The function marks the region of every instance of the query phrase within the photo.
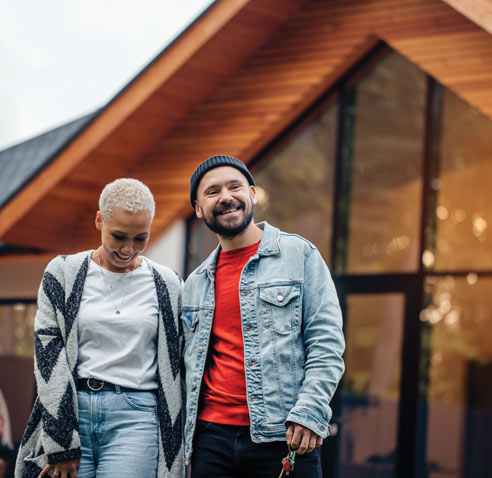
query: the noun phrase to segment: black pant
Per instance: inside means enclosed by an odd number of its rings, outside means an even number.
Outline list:
[[[191,478],[278,478],[282,468],[282,458],[286,457],[288,450],[286,442],[252,443],[248,426],[222,425],[199,420],[196,428],[191,465]],[[296,455],[294,469],[287,478],[322,478],[321,464],[319,452],[316,450],[311,453]],[[285,472],[282,478],[286,477]]]

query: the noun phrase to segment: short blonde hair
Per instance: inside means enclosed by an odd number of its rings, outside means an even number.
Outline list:
[[[154,198],[149,188],[139,180],[131,178],[119,178],[108,184],[104,187],[100,195],[99,202],[99,209],[102,221],[110,220],[114,213],[115,208],[121,208],[126,211],[136,213],[145,210],[149,211],[151,222],[155,214],[155,203]]]

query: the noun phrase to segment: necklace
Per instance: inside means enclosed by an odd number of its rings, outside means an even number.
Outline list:
[[[127,275],[123,275],[111,284],[108,281],[101,265],[100,260],[100,252],[98,251],[97,255],[97,259],[100,270],[101,275],[106,288],[108,293],[107,296],[115,309],[115,313],[119,315],[120,314],[127,297],[127,293],[129,290],[134,275],[133,273],[139,265],[136,260],[136,266],[131,270],[129,275],[130,279],[124,291],[123,298],[119,308],[112,299],[110,293],[114,286],[120,282]]]

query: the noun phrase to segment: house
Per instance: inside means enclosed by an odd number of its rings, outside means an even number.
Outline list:
[[[185,275],[204,259],[217,242],[192,215],[188,192],[190,174],[199,162],[218,152],[236,156],[250,165],[258,185],[257,219],[265,219],[287,231],[300,233],[316,244],[331,268],[344,310],[347,370],[334,402],[333,429],[322,450],[325,476],[428,478],[488,476],[492,467],[489,448],[492,419],[492,300],[489,292],[492,280],[492,169],[489,164],[492,152],[492,5],[486,0],[218,0],[109,103],[97,112],[0,153],[0,299],[0,387],[8,381],[29,383],[29,329],[35,308],[34,299],[44,265],[53,255],[96,247],[99,241],[93,223],[99,190],[114,178],[128,176],[143,180],[156,195],[157,209],[149,254]],[[12,421],[16,441],[25,422],[24,407],[4,390],[7,401],[19,407]]]

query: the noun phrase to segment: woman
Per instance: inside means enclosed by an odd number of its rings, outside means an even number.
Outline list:
[[[95,250],[55,258],[48,264],[40,287],[35,325],[35,371],[38,395],[18,455],[15,478],[26,478],[50,476],[57,478],[132,478],[137,477],[180,478],[184,477],[180,375],[181,328],[179,318],[181,280],[173,271],[141,256],[148,242],[155,206],[153,197],[146,185],[134,179],[118,179],[103,188],[95,221],[96,228],[101,231],[101,245]]]

